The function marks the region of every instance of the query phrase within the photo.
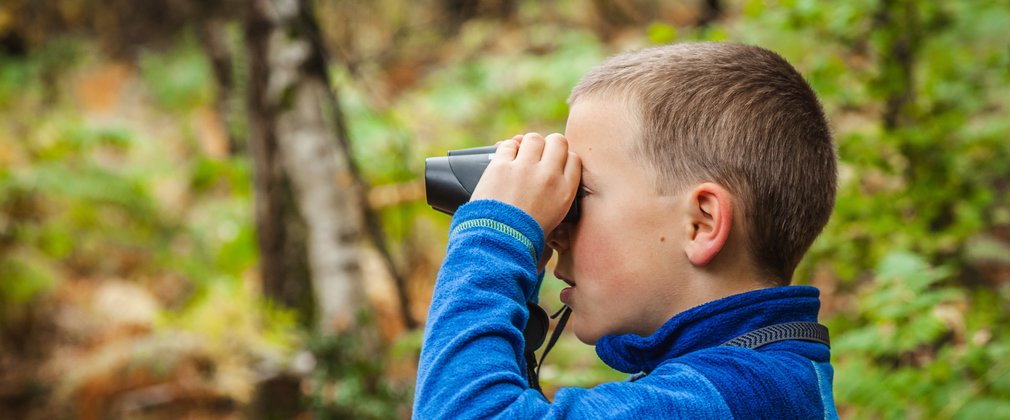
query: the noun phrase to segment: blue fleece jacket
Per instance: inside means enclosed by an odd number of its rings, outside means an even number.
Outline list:
[[[535,220],[515,207],[493,201],[477,201],[460,206],[453,218],[447,254],[439,273],[427,321],[418,370],[414,407],[414,419],[507,418],[745,418],[790,419],[837,418],[832,395],[832,371],[829,349],[824,344],[802,341],[781,341],[754,350],[719,345],[751,330],[778,323],[798,321],[816,322],[819,292],[813,287],[793,286],[758,290],[713,301],[676,315],[649,337],[634,335],[604,336],[595,347],[600,358],[611,367],[627,373],[640,373],[628,381],[602,384],[589,389],[559,388],[552,403],[526,383],[522,331],[529,315],[524,302],[534,299],[539,285],[537,262],[544,248],[543,232]]]

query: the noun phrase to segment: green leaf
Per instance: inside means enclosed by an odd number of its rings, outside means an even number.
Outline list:
[[[669,44],[677,39],[678,32],[676,27],[672,25],[657,22],[649,25],[647,29],[647,36],[650,42],[654,44]]]

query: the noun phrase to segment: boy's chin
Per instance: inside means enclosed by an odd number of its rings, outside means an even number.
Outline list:
[[[578,340],[585,344],[590,345],[595,345],[596,343],[603,334],[595,331],[587,331],[579,328],[579,324],[573,315],[573,318],[570,322],[574,333]]]

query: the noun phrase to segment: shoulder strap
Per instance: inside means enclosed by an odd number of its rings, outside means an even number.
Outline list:
[[[790,340],[798,340],[814,342],[825,344],[830,348],[830,341],[828,328],[818,323],[810,322],[791,322],[767,326],[741,335],[722,344],[724,346],[732,346],[753,349],[776,342]]]

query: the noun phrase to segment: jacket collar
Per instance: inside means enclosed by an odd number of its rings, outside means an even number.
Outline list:
[[[699,350],[717,346],[740,335],[767,326],[787,322],[801,321],[816,322],[820,305],[818,289],[808,286],[786,286],[751,291],[712,301],[680,313],[669,320],[650,336],[645,337],[633,334],[603,336],[596,344],[596,352],[605,363],[615,369],[627,373],[650,372],[663,362]]]

